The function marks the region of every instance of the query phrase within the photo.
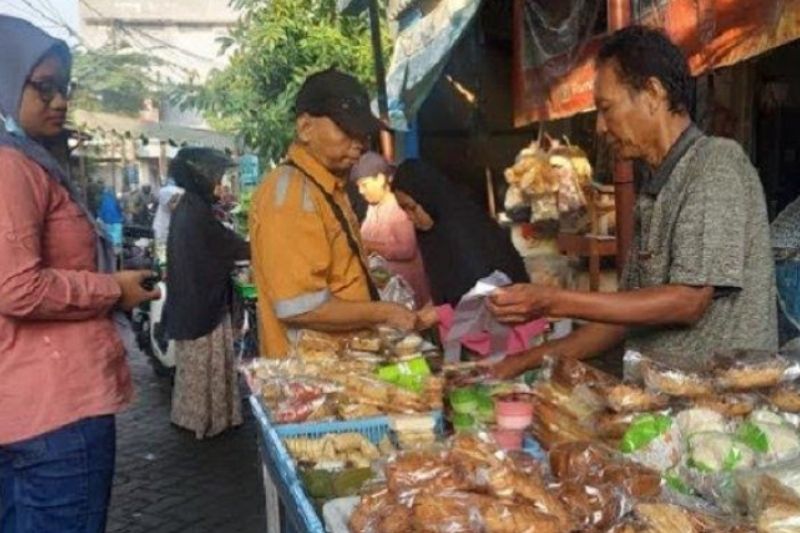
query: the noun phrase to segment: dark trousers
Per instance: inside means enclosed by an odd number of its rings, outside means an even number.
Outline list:
[[[107,510],[110,498],[115,460],[116,432],[114,415],[84,419],[43,435],[10,445],[0,445],[0,533],[104,533],[106,526]]]

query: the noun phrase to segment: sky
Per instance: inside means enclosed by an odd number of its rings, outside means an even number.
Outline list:
[[[26,19],[55,36],[66,40],[71,44],[75,44],[76,40],[70,36],[64,26],[69,25],[75,32],[79,31],[78,0],[0,0],[0,14],[11,15]]]

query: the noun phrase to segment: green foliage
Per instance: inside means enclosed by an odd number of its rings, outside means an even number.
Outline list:
[[[333,66],[356,76],[366,84],[371,92],[375,94],[375,80],[368,20],[366,16],[349,17],[336,14],[335,0],[234,0],[232,5],[243,13],[240,21],[227,37],[220,39],[222,50],[233,49],[229,66],[223,70],[213,72],[204,87],[183,86],[174,95],[183,105],[200,108],[208,121],[215,129],[241,135],[245,143],[267,160],[277,160],[282,156],[293,135],[292,106],[297,91],[308,74]],[[384,24],[384,52],[388,57],[390,41]]]
[[[157,58],[137,52],[123,43],[115,46],[110,44],[94,50],[73,50],[74,57],[72,77],[77,86],[73,98],[73,105],[78,108],[90,111],[99,111],[137,116],[146,98],[157,98],[161,88],[153,73],[153,69],[161,64]]]

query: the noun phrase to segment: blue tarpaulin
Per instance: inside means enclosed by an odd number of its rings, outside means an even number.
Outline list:
[[[480,5],[481,0],[440,0],[436,7],[424,15],[417,6],[405,11],[398,20],[398,33],[395,41],[393,54],[387,77],[387,92],[390,118],[392,127],[398,130],[407,130],[409,121],[413,118],[425,100],[444,69],[451,52],[474,18]]]

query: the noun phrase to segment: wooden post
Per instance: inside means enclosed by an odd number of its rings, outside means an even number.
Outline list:
[[[613,167],[615,190],[617,254],[616,262],[618,275],[620,275],[627,259],[633,237],[634,223],[634,210],[635,198],[633,165],[631,161],[623,161],[615,159]],[[612,32],[627,26],[631,21],[631,4],[629,0],[608,0],[608,21],[609,31]]]
[[[497,207],[492,173],[490,168],[486,166],[485,170],[485,174],[489,212],[493,219],[497,219]]]

